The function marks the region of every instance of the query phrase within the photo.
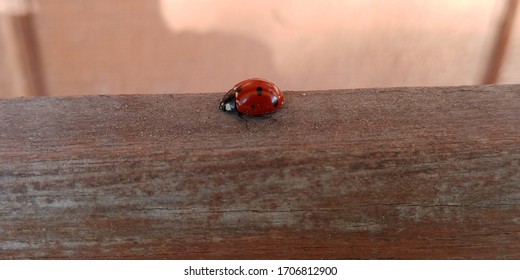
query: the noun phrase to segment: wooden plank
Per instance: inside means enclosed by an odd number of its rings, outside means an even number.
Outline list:
[[[69,258],[118,259],[165,258],[169,259],[300,258],[396,258],[441,259],[464,258],[520,259],[520,85],[340,90],[286,93],[287,105],[272,118],[243,119],[217,110],[220,94],[188,94],[25,98],[0,101],[0,258]]]

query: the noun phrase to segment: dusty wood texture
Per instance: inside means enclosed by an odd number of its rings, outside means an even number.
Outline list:
[[[505,86],[339,90],[308,92],[288,92],[286,106],[272,118],[248,119],[248,126],[237,116],[218,111],[217,104],[221,94],[205,94],[138,96],[49,97],[0,101],[0,258],[188,258],[263,258],[323,258],[327,259],[376,258],[448,259],[453,258],[520,258],[520,85]]]

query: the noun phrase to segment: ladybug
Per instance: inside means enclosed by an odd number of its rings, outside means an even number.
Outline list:
[[[237,112],[241,116],[243,114],[253,116],[259,116],[275,112],[283,106],[285,99],[283,94],[276,85],[267,80],[259,78],[251,78],[237,83],[232,89],[227,92],[221,100],[219,106],[220,110],[228,112]]]

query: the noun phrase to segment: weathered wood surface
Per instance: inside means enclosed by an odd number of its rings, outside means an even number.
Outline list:
[[[288,92],[286,106],[272,118],[248,119],[248,127],[239,117],[218,111],[217,104],[221,94],[65,97],[0,100],[0,258],[165,258],[169,259],[300,258],[310,259],[391,258],[447,259],[456,258],[520,258],[520,85],[503,86],[340,90],[309,92]]]

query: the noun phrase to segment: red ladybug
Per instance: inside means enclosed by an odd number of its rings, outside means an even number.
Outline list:
[[[283,93],[278,88],[278,87],[268,80],[257,78],[251,78],[238,83],[224,95],[220,102],[219,109],[228,112],[232,112],[236,111],[240,117],[242,114],[256,116],[272,113],[282,107],[285,101]]]

